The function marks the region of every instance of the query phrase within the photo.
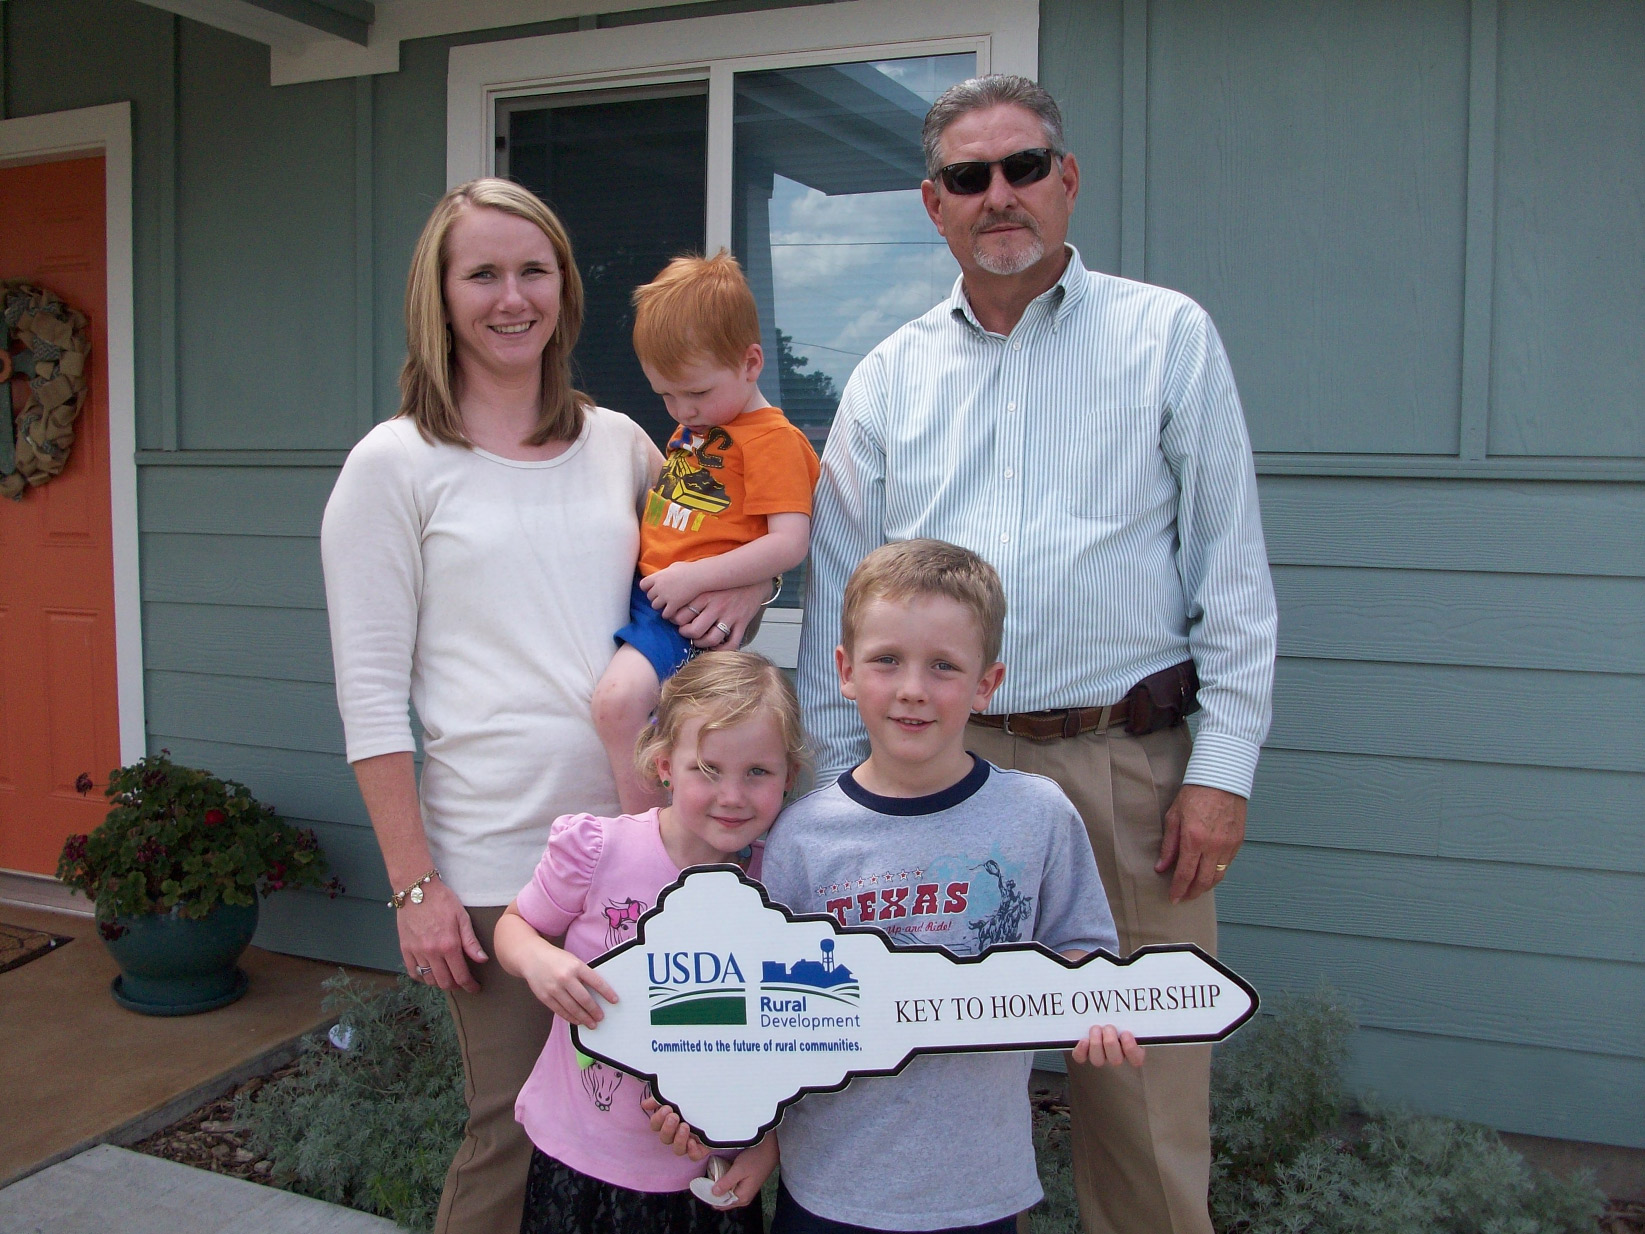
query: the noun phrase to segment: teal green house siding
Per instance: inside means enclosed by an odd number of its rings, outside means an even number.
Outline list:
[[[1273,728],[1251,803],[1249,839],[1219,896],[1223,955],[1266,994],[1328,982],[1354,999],[1362,1026],[1352,1064],[1359,1089],[1516,1131],[1645,1147],[1645,576],[1645,9],[1632,0],[1483,0],[1367,5],[1340,0],[1041,0],[1041,78],[1063,103],[1083,180],[1073,239],[1091,266],[1180,288],[1212,311],[1233,359],[1254,444],[1282,627]],[[320,834],[347,896],[279,895],[266,903],[261,944],[338,961],[398,967],[386,878],[341,747],[316,541],[321,512],[345,449],[396,407],[404,270],[417,230],[445,184],[445,60],[451,44],[574,29],[575,21],[406,43],[398,74],[270,88],[266,48],[128,0],[5,0],[4,107],[9,117],[132,99],[134,119],[142,596],[149,744],[235,777]]]

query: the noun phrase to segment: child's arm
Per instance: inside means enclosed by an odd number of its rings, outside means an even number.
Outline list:
[[[733,1193],[737,1203],[725,1207],[741,1207],[758,1201],[763,1186],[778,1164],[779,1150],[777,1132],[772,1130],[763,1140],[739,1153],[732,1161],[726,1173],[713,1185],[712,1192],[719,1197]]]
[[[620,1000],[610,985],[577,957],[545,939],[520,915],[516,901],[510,903],[496,926],[494,944],[497,960],[506,972],[527,982],[534,996],[558,1016],[580,1026],[591,1028],[603,1017],[603,1012],[591,993],[590,989],[612,1004]]]
[[[696,561],[676,562],[642,579],[641,586],[669,620],[704,592],[726,590],[750,585],[779,575],[803,562],[809,547],[810,516],[802,513],[780,513],[767,516],[767,534],[720,555]]]

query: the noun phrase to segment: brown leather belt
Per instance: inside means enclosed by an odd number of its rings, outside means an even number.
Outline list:
[[[972,723],[1005,731],[1009,735],[1039,741],[1069,738],[1091,731],[1104,730],[1123,724],[1128,734],[1143,735],[1181,724],[1187,716],[1198,710],[1197,696],[1198,680],[1191,660],[1182,662],[1138,682],[1117,704],[1099,707],[1064,708],[1005,714],[980,714],[969,717]]]

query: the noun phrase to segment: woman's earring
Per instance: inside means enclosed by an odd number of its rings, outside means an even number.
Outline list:
[[[665,778],[660,781],[662,787],[666,788],[670,787],[670,781]]]

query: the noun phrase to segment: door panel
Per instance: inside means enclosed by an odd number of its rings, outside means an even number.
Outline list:
[[[76,426],[76,440],[64,473],[16,502],[0,501],[0,647],[5,648],[5,670],[0,675],[0,867],[52,874],[64,836],[96,826],[107,809],[99,790],[83,797],[73,788],[80,773],[89,773],[100,790],[119,760],[109,482],[104,167],[101,157],[0,169],[0,276],[38,282],[90,317],[90,396]],[[28,389],[20,379],[13,385],[13,407],[21,411]]]

